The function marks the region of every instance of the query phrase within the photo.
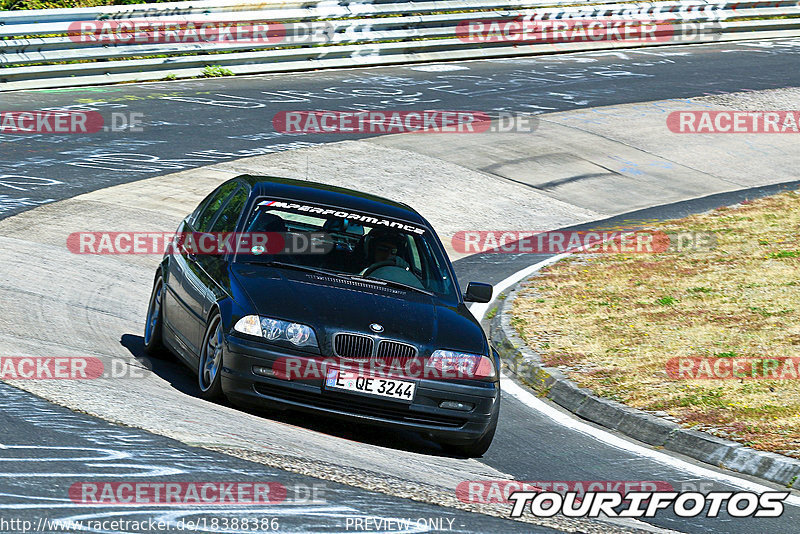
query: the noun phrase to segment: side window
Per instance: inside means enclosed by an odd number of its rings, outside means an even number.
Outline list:
[[[248,196],[247,190],[241,186],[232,196],[225,206],[219,213],[219,215],[211,228],[211,232],[233,232],[240,215],[246,203]]]
[[[223,185],[211,196],[194,220],[194,229],[199,232],[210,232],[210,226],[219,210],[223,207],[225,201],[232,191],[238,186],[238,182],[231,182]]]
[[[407,248],[411,251],[411,265],[412,269],[418,273],[422,273],[422,267],[418,249],[415,241],[413,237],[407,236],[406,238],[408,242]]]
[[[200,203],[189,216],[187,219],[189,224],[194,227],[199,216],[202,212],[204,208],[208,203],[215,192],[212,192],[206,197]]]

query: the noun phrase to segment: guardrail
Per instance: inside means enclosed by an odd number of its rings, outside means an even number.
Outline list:
[[[197,2],[127,5],[86,8],[0,12],[0,90],[52,87],[203,76],[210,65],[225,68],[217,74],[243,74],[462,59],[471,59],[659,45],[706,43],[716,41],[800,36],[800,3],[796,0],[673,0],[619,4],[617,0],[590,0],[576,7],[575,0],[447,0],[416,2],[392,0],[358,1],[205,0]]]

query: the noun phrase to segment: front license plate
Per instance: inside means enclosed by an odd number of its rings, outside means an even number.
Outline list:
[[[374,377],[336,369],[329,369],[326,376],[326,387],[329,388],[350,391],[409,402],[413,400],[416,384],[413,382],[387,378]]]

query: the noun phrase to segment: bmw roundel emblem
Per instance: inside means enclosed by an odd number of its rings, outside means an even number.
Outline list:
[[[377,323],[373,323],[369,325],[369,327],[373,332],[378,333],[383,332],[384,328],[383,326]]]

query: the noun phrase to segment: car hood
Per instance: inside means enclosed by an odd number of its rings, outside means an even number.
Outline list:
[[[251,302],[255,313],[280,319],[307,324],[314,328],[325,353],[334,332],[355,332],[408,342],[419,347],[422,355],[438,348],[485,354],[488,347],[481,327],[463,304],[451,303],[422,293],[329,276],[244,263],[231,265],[234,277]],[[374,322],[384,327],[384,331],[377,335],[369,329]]]

